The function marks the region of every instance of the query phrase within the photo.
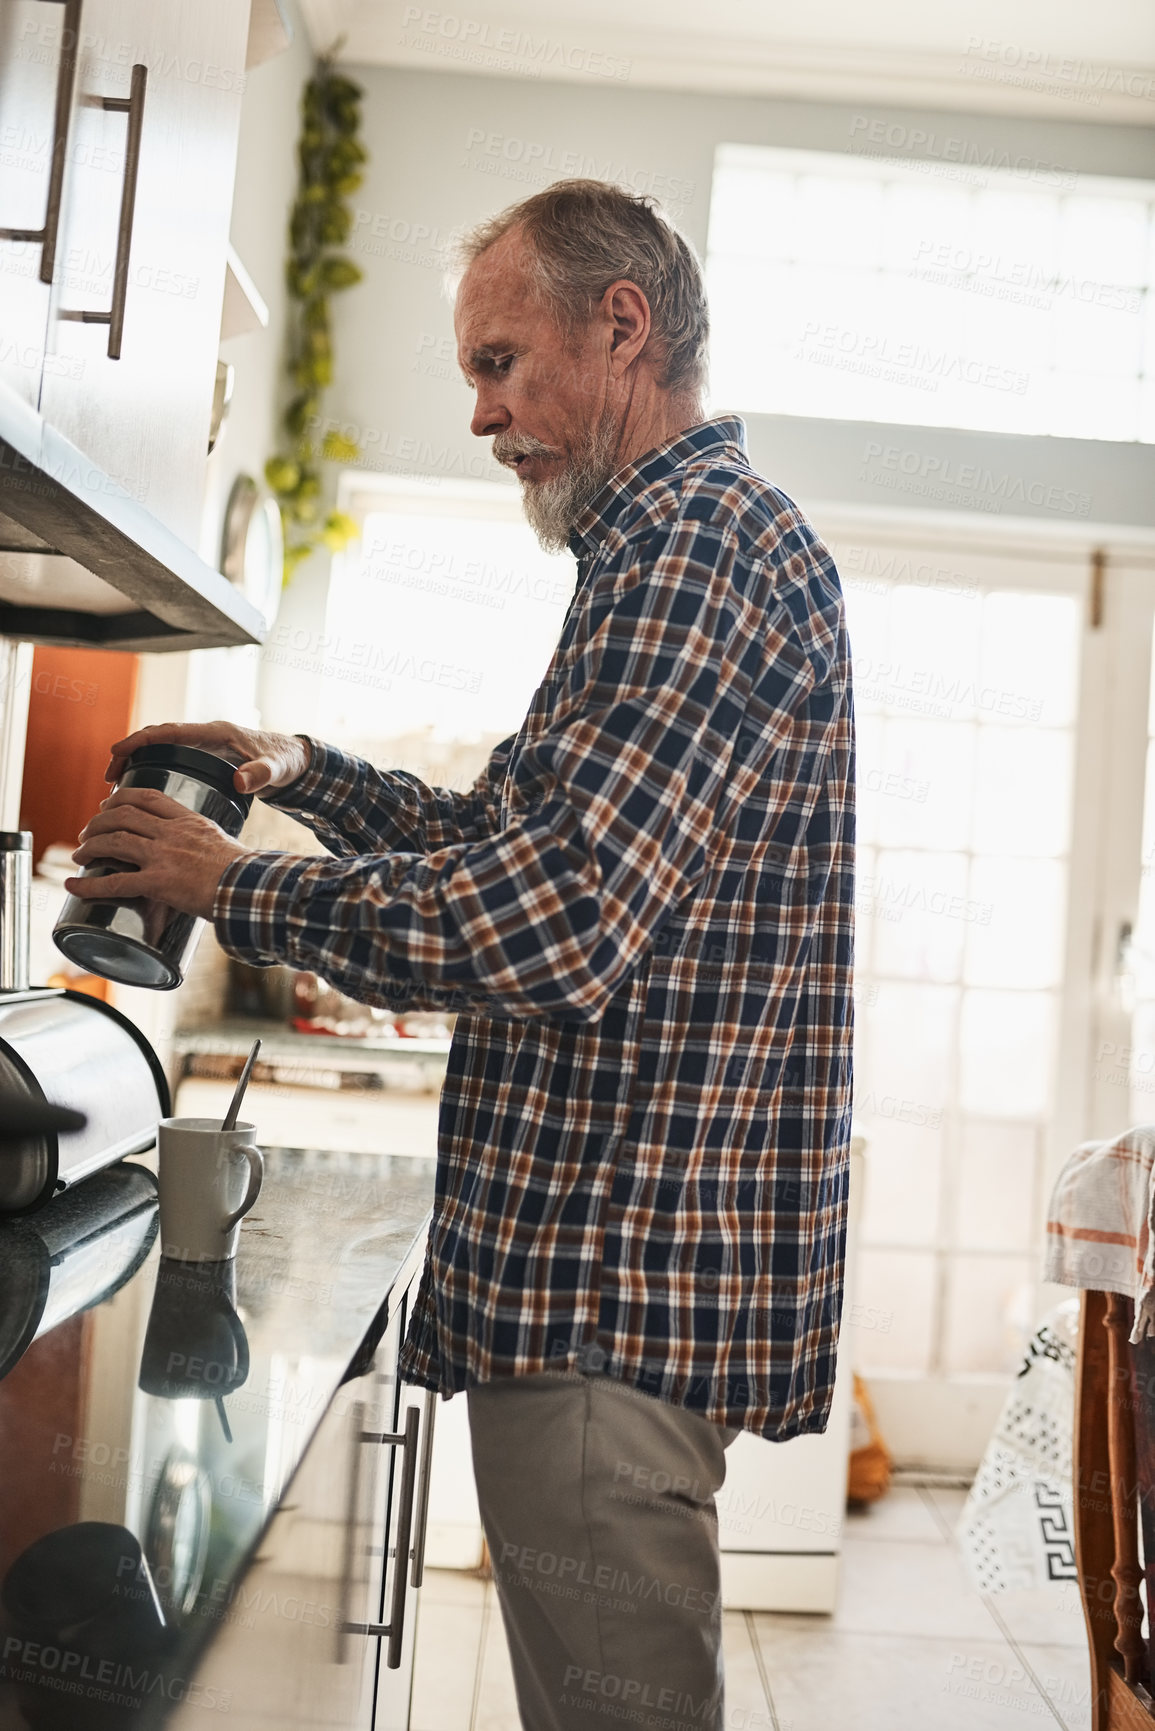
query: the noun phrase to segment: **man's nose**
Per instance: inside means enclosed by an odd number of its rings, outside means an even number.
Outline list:
[[[475,403],[471,424],[471,431],[476,437],[492,436],[507,429],[512,422],[508,411],[496,397],[491,397],[479,390]]]

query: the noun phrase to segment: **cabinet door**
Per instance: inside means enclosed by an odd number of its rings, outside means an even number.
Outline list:
[[[196,0],[196,5],[157,4],[157,0],[83,0],[70,139],[40,404],[45,420],[187,542],[197,541],[219,332],[249,10],[247,0]],[[124,314],[118,341],[111,323],[85,322],[82,314],[112,317],[119,297]]]
[[[69,76],[62,28],[64,7],[41,0],[7,0],[0,8],[0,379],[33,408],[39,401],[49,303],[49,284],[41,279],[43,244],[33,237],[44,229],[48,211],[53,152],[57,79]]]

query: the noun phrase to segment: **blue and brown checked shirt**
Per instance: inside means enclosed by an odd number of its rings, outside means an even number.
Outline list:
[[[428,1258],[402,1361],[408,1378],[448,1394],[495,1377],[554,1369],[594,1370],[720,1422],[781,1439],[824,1427],[831,1399],[842,1297],[851,1095],[853,728],[849,657],[839,580],[831,558],[793,503],[750,469],[741,420],[722,417],[694,426],[615,475],[575,526],[578,584],[554,656],[519,732],[499,745],[470,792],[430,788],[408,773],[383,771],[314,741],[310,770],[273,801],[306,821],[337,858],[254,853],[225,870],[213,910],[221,944],[240,959],[312,969],[361,1002],[442,1005],[458,1011],[440,1107],[436,1198]]]

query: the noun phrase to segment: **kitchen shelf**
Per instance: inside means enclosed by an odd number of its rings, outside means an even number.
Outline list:
[[[248,334],[269,325],[268,307],[234,247],[230,243],[226,256],[226,270],[220,334],[222,341]]]
[[[246,70],[263,63],[286,49],[293,39],[292,26],[281,0],[253,0],[250,16],[246,61]]]
[[[0,383],[0,635],[41,644],[155,652],[261,643],[267,630],[262,616],[228,581],[9,389]]]

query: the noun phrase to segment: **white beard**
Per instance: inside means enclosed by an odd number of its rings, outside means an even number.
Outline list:
[[[617,456],[618,430],[610,414],[605,413],[585,431],[570,453],[565,466],[557,476],[543,481],[522,483],[522,500],[526,517],[544,550],[550,553],[567,551],[569,536],[578,517],[620,466]],[[532,443],[542,454],[548,449],[535,441],[514,439],[505,448],[505,452],[519,452]],[[495,455],[501,449],[495,439]]]

